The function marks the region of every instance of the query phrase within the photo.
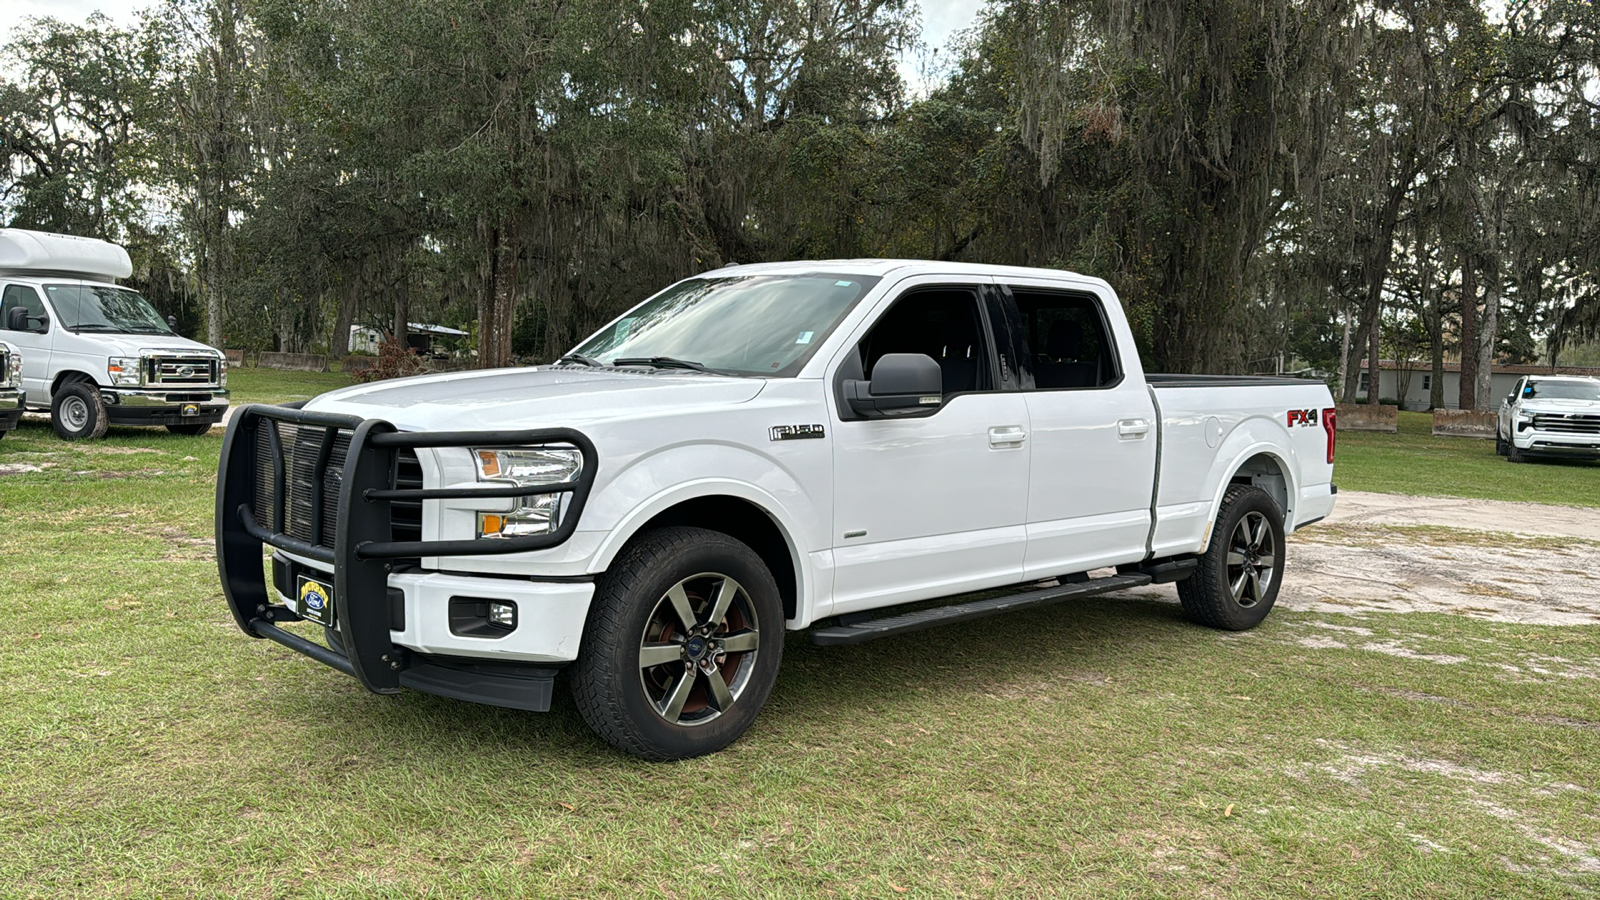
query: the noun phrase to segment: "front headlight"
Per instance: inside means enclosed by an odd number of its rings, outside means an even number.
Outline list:
[[[136,358],[111,358],[108,362],[107,371],[109,379],[114,386],[138,386],[141,382],[140,361]]]
[[[530,447],[507,449],[474,449],[473,453],[480,482],[507,483],[524,486],[574,483],[581,474],[583,461],[582,452],[571,448]],[[478,513],[478,536],[482,538],[509,538],[550,533],[559,526],[564,494],[552,493],[519,498],[516,507],[511,512]]]
[[[218,360],[219,387],[226,388],[228,379],[228,360],[224,357]]]
[[[12,349],[7,352],[8,363],[5,383],[14,386],[21,386],[23,357],[19,351]]]

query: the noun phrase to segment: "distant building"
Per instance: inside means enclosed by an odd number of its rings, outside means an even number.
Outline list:
[[[468,337],[468,332],[457,329],[432,324],[408,322],[407,346],[425,355],[434,353],[434,343],[436,339],[444,337]],[[376,355],[384,338],[384,333],[372,327],[364,325],[351,325],[348,353],[366,353]]]
[[[1402,409],[1422,411],[1429,409],[1432,384],[1432,368],[1429,360],[1405,360],[1379,359],[1379,398],[1386,401],[1398,400]],[[1537,365],[1497,365],[1492,368],[1490,409],[1497,408],[1500,400],[1514,390],[1517,380],[1526,375],[1574,375],[1600,377],[1600,367],[1585,367]],[[1458,362],[1444,362],[1443,408],[1459,409],[1459,388],[1460,366]],[[1358,400],[1363,402],[1367,398],[1368,384],[1367,362],[1362,360],[1357,391]]]

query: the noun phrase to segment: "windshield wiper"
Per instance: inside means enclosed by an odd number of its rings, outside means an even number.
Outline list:
[[[565,355],[558,359],[557,364],[572,362],[576,362],[589,367],[602,367],[604,364],[591,357],[579,353],[574,352]]]
[[[97,323],[86,323],[72,326],[71,330],[75,332],[89,331],[94,332],[123,333],[124,330],[112,325]]]
[[[657,368],[667,368],[686,369],[711,374],[719,374],[699,362],[664,356],[654,356],[635,358],[620,358],[613,361],[612,366],[649,366]]]

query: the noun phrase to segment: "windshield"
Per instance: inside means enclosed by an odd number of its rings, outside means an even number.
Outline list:
[[[880,280],[873,276],[809,273],[796,275],[736,275],[696,278],[674,285],[591,337],[574,352],[602,364],[659,358],[696,363],[716,372],[773,376],[794,376],[849,310]]]
[[[109,286],[86,284],[46,284],[45,290],[62,326],[74,331],[161,334],[173,334],[163,319],[139,293],[130,290]]]
[[[1593,383],[1554,381],[1529,381],[1523,392],[1524,399],[1562,399],[1600,401],[1600,382]]]

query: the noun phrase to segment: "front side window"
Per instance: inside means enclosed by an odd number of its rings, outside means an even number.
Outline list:
[[[77,332],[135,333],[168,335],[173,333],[164,320],[139,293],[127,289],[101,285],[81,284],[46,284],[45,290],[64,328]]]
[[[994,389],[987,342],[979,309],[976,288],[962,287],[918,287],[900,298],[872,327],[858,348],[864,372],[869,379],[878,360],[888,353],[920,353],[930,357],[940,364],[944,395]]]
[[[12,308],[20,307],[26,310],[30,318],[37,319],[45,315],[45,309],[36,291],[31,287],[19,285],[7,285],[0,297],[0,328],[4,328]]]
[[[696,363],[713,371],[730,374],[789,377],[795,376],[852,307],[879,281],[878,277],[824,273],[786,275],[736,275],[703,277],[681,282],[643,304],[584,342],[575,352],[602,364],[625,364],[632,360],[670,359]]]

